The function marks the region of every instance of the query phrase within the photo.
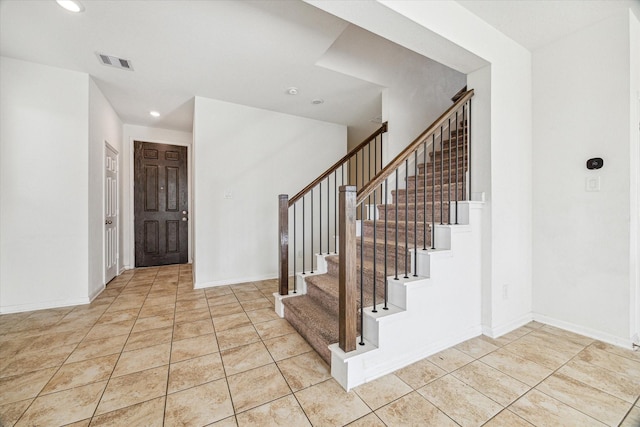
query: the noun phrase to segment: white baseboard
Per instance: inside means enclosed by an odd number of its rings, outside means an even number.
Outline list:
[[[96,289],[93,293],[89,295],[89,301],[91,302],[98,296],[106,289],[106,285],[102,284],[100,288]]]
[[[629,349],[632,349],[633,343],[631,339],[617,336],[598,330],[557,319],[538,313],[533,313],[533,320],[552,326],[572,332],[591,338],[611,344]]]
[[[211,287],[221,286],[226,285],[232,285],[250,282],[264,280],[268,280],[277,278],[277,274],[270,274],[266,275],[263,275],[247,277],[240,277],[232,278],[221,280],[205,282],[198,283],[194,283],[194,289],[201,289]]]
[[[35,303],[12,305],[0,307],[0,314],[15,313],[39,310],[56,308],[88,304],[92,301],[88,298],[77,298],[74,299],[50,301]]]
[[[516,329],[525,325],[533,320],[534,320],[532,313],[527,313],[510,322],[497,326],[492,327],[483,325],[482,328],[482,334],[491,338],[497,338]]]

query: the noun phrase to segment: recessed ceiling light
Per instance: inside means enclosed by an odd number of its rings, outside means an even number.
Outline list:
[[[298,88],[294,87],[291,87],[287,89],[286,93],[290,95],[297,95],[298,93]]]
[[[77,13],[85,11],[84,10],[84,6],[77,0],[56,0],[57,3],[62,7],[67,10],[71,12]]]
[[[161,114],[157,111],[150,111],[150,113],[149,114],[154,117],[159,117],[160,115]]]
[[[322,99],[314,99],[310,102],[314,105],[319,105],[324,103],[324,100]]]

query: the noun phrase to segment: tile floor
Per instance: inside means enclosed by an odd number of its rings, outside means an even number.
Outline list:
[[[477,337],[347,393],[331,377],[327,366],[284,319],[279,319],[273,311],[272,293],[277,289],[274,280],[193,291],[190,265],[130,270],[112,281],[104,292],[90,305],[0,316],[0,426],[110,425],[115,426],[245,426],[344,426],[551,426],[640,426],[640,354],[534,322],[495,340]]]

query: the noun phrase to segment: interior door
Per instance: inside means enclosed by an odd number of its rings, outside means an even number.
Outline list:
[[[105,276],[104,283],[107,283],[117,275],[118,271],[118,250],[119,246],[118,231],[118,215],[119,211],[118,200],[118,155],[110,146],[106,145],[105,154],[105,201],[104,205],[105,211],[105,257]]]
[[[188,218],[187,147],[134,141],[134,187],[135,263],[136,267],[151,266],[184,263],[188,262]]]

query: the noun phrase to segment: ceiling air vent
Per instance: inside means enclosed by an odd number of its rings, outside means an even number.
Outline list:
[[[98,58],[103,65],[110,66],[122,69],[129,70],[133,70],[133,68],[130,60],[124,59],[109,55],[97,53]]]

